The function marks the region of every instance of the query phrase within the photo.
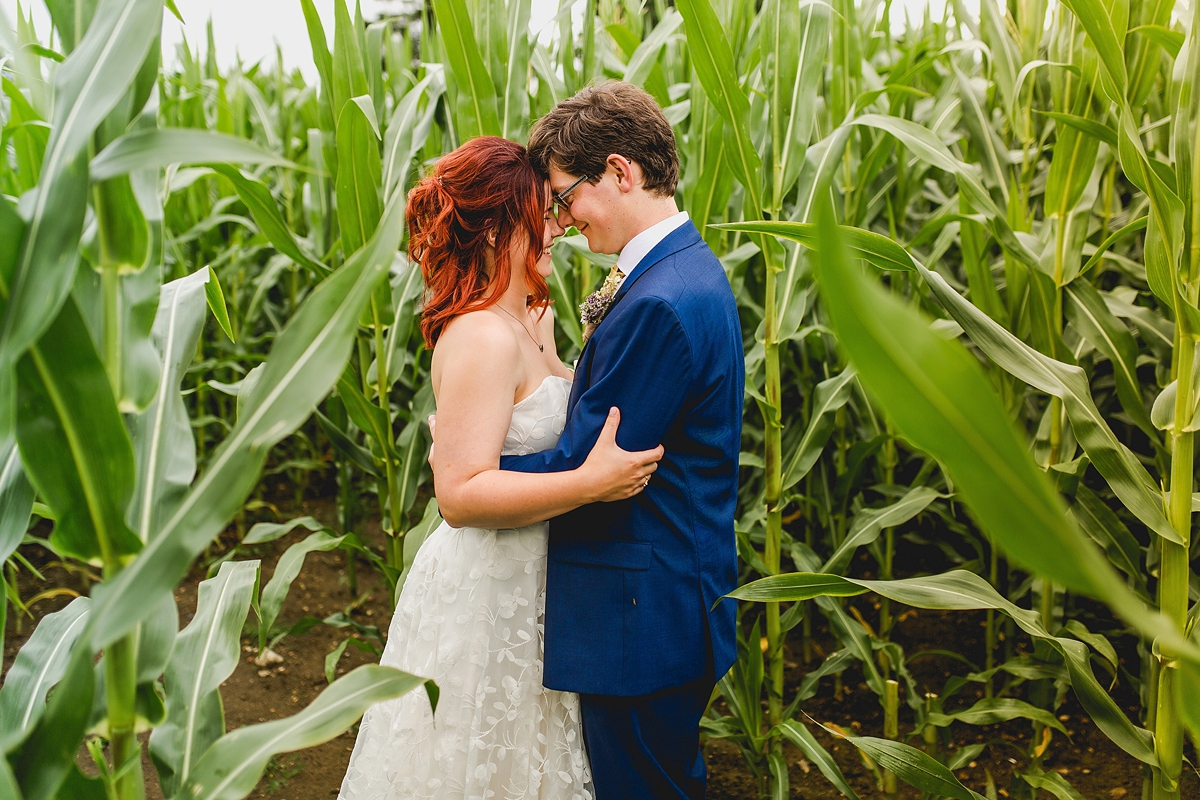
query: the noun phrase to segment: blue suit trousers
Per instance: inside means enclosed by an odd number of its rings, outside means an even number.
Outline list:
[[[648,695],[628,697],[584,694],[580,695],[583,729],[597,800],[701,800],[705,797],[707,770],[699,744],[699,724],[716,684],[711,667],[698,679]]]

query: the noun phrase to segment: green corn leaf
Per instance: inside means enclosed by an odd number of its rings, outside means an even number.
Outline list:
[[[88,598],[78,597],[62,610],[46,615],[39,623],[31,636],[19,652],[6,677],[0,697],[0,752],[9,752],[32,730],[43,714],[47,694],[63,677],[67,672],[73,646],[85,629],[92,604]]]
[[[291,717],[241,728],[216,741],[195,766],[176,800],[240,800],[256,786],[270,758],[276,754],[313,746],[337,736],[356,721],[372,704],[404,694],[422,685],[425,680],[388,667],[369,665],[356,669],[327,688],[303,711]]]
[[[1120,103],[1125,96],[1128,80],[1122,43],[1126,33],[1124,23],[1118,31],[1102,0],[1064,0],[1064,4],[1082,24],[1098,53],[1101,66],[1102,85],[1109,100]]]
[[[258,576],[258,561],[222,563],[218,576],[199,583],[196,612],[191,622],[179,635],[165,675],[167,718],[151,735],[150,752],[155,762],[165,795],[172,796],[187,779],[196,761],[224,732],[224,718],[218,688],[232,673],[240,658],[240,637]]]
[[[1068,783],[1062,776],[1055,772],[1046,772],[1035,769],[1031,769],[1021,774],[1021,778],[1032,787],[1043,790],[1051,794],[1059,800],[1084,800],[1083,796]]]
[[[685,30],[693,66],[709,99],[731,131],[730,144],[732,145],[729,163],[735,175],[745,188],[747,199],[747,215],[757,216],[762,207],[760,178],[761,160],[752,142],[747,125],[750,106],[748,98],[738,82],[732,49],[719,20],[709,0],[682,0],[676,4],[684,19]]]
[[[335,15],[335,27],[334,48],[332,54],[332,80],[330,96],[332,104],[332,116],[340,128],[341,116],[348,102],[355,97],[370,96],[364,66],[363,54],[358,35],[359,29],[349,14],[345,0],[336,0],[333,4]],[[310,22],[310,39],[312,25]]]
[[[207,304],[212,312],[217,323],[228,339],[232,342],[236,341],[232,328],[222,288],[215,270],[208,267],[209,277],[205,285],[205,292]]]
[[[1129,29],[1128,34],[1141,34],[1164,49],[1174,59],[1178,57],[1185,40],[1185,35],[1181,32],[1172,30],[1160,24],[1145,24]]]
[[[458,101],[456,109],[456,126],[461,141],[484,135],[502,135],[502,130],[497,109],[496,89],[478,48],[465,0],[433,0],[433,8],[437,18],[447,61],[458,87]]]
[[[1112,364],[1119,398],[1122,406],[1137,425],[1151,437],[1158,438],[1148,413],[1136,370],[1138,350],[1136,343],[1124,324],[1111,314],[1098,290],[1088,281],[1076,281],[1065,287],[1067,317],[1088,342],[1107,357]]]
[[[356,376],[351,372],[338,379],[338,394],[346,408],[347,414],[356,427],[368,434],[378,446],[385,457],[394,457],[394,445],[391,428],[388,423],[387,414],[384,409],[369,402],[356,385]]]
[[[218,163],[266,164],[283,166],[295,169],[296,165],[248,140],[216,132],[190,129],[154,129],[136,130],[116,139],[90,162],[89,171],[93,180],[107,180],[137,170],[151,170],[175,164],[182,165]]]
[[[636,48],[630,57],[625,69],[623,80],[639,87],[644,87],[653,67],[657,64],[664,47],[684,21],[675,9],[668,9],[668,13],[662,18],[651,32]]]
[[[257,481],[264,460],[272,445],[297,428],[326,394],[343,371],[356,330],[358,317],[377,284],[383,279],[399,243],[403,224],[402,204],[392,202],[371,242],[315,288],[276,340],[256,382],[239,395],[240,410],[237,425],[211,457],[209,464],[180,506],[137,559],[114,580],[106,583],[96,612],[99,647],[122,636],[146,614],[155,597],[170,590],[185,573],[191,561],[231,518]]]
[[[843,407],[850,399],[854,385],[855,371],[851,368],[819,383],[814,390],[812,409],[808,425],[794,452],[783,471],[782,490],[786,492],[800,482],[805,477],[815,464],[834,429],[834,417],[838,409]]]
[[[260,631],[267,633],[272,629],[292,584],[302,568],[307,555],[312,552],[326,552],[335,548],[341,544],[343,537],[331,535],[323,531],[318,531],[309,535],[305,539],[290,546],[279,559],[271,578],[263,590],[260,602],[257,608],[260,620]]]
[[[903,743],[871,737],[858,737],[830,730],[830,733],[848,741],[866,755],[882,769],[893,773],[902,780],[911,785],[934,795],[962,800],[985,800],[984,797],[962,785],[948,768],[925,753]]]
[[[28,528],[35,498],[35,494],[25,475],[16,441],[10,438],[0,442],[0,564],[4,564],[21,543]]]
[[[94,131],[120,101],[139,72],[160,27],[162,0],[100,0],[93,22],[77,48],[55,72],[55,110],[36,195],[12,285],[7,311],[0,334],[0,374],[5,374],[18,357],[34,344],[55,320],[73,282],[88,193],[86,147]],[[6,413],[0,409],[0,421]]]
[[[28,479],[55,512],[58,520],[50,539],[57,550],[85,560],[103,558],[106,563],[140,550],[141,542],[125,523],[125,512],[134,488],[135,464],[131,442],[115,402],[109,380],[74,301],[69,298],[45,336],[18,363],[17,437]]]
[[[1116,149],[1118,142],[1117,132],[1103,123],[1075,115],[1066,113],[1039,110],[1037,113],[1062,123],[1066,126],[1088,135],[1107,144],[1111,148]]]
[[[777,727],[779,733],[795,745],[843,795],[851,800],[859,800],[859,797],[850,785],[834,759],[819,743],[806,726],[798,720],[788,720]]]
[[[404,186],[415,154],[423,147],[438,100],[445,87],[443,73],[439,70],[432,70],[406,94],[398,103],[388,123],[384,142],[381,183],[384,197],[388,198],[396,189]],[[418,105],[423,97],[428,97],[426,108],[423,112]]]
[[[89,723],[96,683],[93,650],[87,646],[88,633],[85,627],[71,649],[64,673],[46,702],[40,719],[20,745],[9,753],[9,762],[17,779],[23,800],[54,800],[60,797],[59,788],[76,769],[75,759]]]
[[[231,182],[260,230],[277,250],[299,265],[322,277],[329,274],[329,268],[307,253],[291,232],[270,190],[265,183],[245,175],[237,168],[227,164],[212,164],[211,168]]]
[[[930,713],[925,718],[926,723],[938,727],[947,727],[955,722],[960,722],[972,725],[990,725],[1015,719],[1028,719],[1067,734],[1066,727],[1049,711],[1031,705],[1027,702],[1011,698],[985,698],[966,709],[951,713]]]
[[[877,540],[884,529],[896,527],[908,521],[926,509],[935,499],[945,496],[928,487],[919,486],[911,489],[900,499],[888,506],[878,509],[863,509],[854,516],[850,529],[843,541],[821,568],[821,572],[838,574],[848,565],[856,550]]]
[[[328,436],[335,447],[353,461],[360,469],[377,478],[381,477],[375,457],[372,453],[355,442],[340,428],[326,416],[318,410],[316,414],[317,420],[323,432]]]
[[[343,251],[348,255],[357,251],[370,239],[378,224],[381,213],[379,191],[382,181],[382,168],[378,145],[377,123],[373,124],[366,112],[368,97],[360,96],[347,103],[339,116],[337,133],[338,169],[336,184],[339,223],[342,233]]]
[[[290,520],[284,523],[257,523],[248,531],[241,544],[245,545],[262,544],[275,541],[299,527],[303,527],[311,532],[327,530],[327,527],[308,515]]]
[[[212,270],[203,268],[190,275],[162,286],[151,338],[163,362],[152,401],[143,412],[125,417],[136,455],[138,480],[126,514],[127,522],[144,543],[178,504],[187,490],[195,473],[195,446],[192,430],[180,389],[187,368],[195,356],[205,317],[206,291]]]

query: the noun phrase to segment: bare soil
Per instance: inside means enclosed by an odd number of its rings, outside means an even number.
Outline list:
[[[327,685],[324,659],[354,630],[318,625],[303,635],[283,639],[274,649],[284,660],[265,669],[253,664],[257,643],[252,625],[243,633],[243,660],[221,688],[229,730],[290,715],[309,704]],[[1133,800],[1142,796],[1142,765],[1117,748],[1097,729],[1070,695],[1057,713],[1071,735],[1054,734],[1042,767],[1061,773],[1086,800]],[[284,625],[307,615],[323,618],[341,611],[363,626],[376,626],[386,636],[391,613],[386,584],[364,563],[359,563],[357,595],[351,594],[343,552],[310,553],[281,613]],[[871,770],[853,746],[830,735],[816,723],[862,735],[882,736],[882,708],[855,664],[842,675],[840,696],[835,696],[833,677],[823,679],[818,696],[802,705],[806,723],[839,764],[853,788],[864,798],[884,797]],[[326,800],[335,797],[354,743],[354,729],[320,746],[274,759],[252,797],[258,800]],[[1013,772],[1027,766],[1032,732],[1029,722],[1020,720],[993,726],[954,725],[940,751],[948,754],[969,743],[992,742],[975,761],[955,774],[970,788],[983,794],[990,774],[1000,797],[1011,797]],[[982,662],[983,613],[914,611],[892,610],[903,617],[891,634],[910,657],[923,649],[950,649]],[[48,579],[45,584],[22,572],[20,592],[27,599],[51,586],[66,589],[67,593],[46,596],[33,605],[35,619],[19,620],[11,608],[4,646],[4,667],[8,667],[40,617],[62,607],[71,600],[70,592],[86,592],[87,577],[63,567],[38,548],[26,547],[22,552]],[[757,783],[735,744],[711,739],[703,745],[709,770],[709,800],[753,800],[759,796]],[[797,749],[787,745],[784,752],[789,766],[792,798],[830,800],[841,796]],[[238,540],[232,525],[204,556],[176,592],[182,628],[195,612],[196,588],[208,565]],[[948,676],[966,672],[963,663],[941,655],[914,660],[911,667],[921,691],[938,692]],[[243,549],[241,558],[261,558],[265,585],[284,549],[307,533],[301,529],[274,543]],[[788,642],[785,696],[793,692],[809,668],[800,662],[801,643],[797,627]],[[335,510],[329,500],[315,499],[277,515],[280,520],[307,514],[332,524]],[[376,658],[349,646],[336,667],[339,675]],[[1112,690],[1119,704],[1136,720],[1136,697],[1124,682]],[[901,697],[900,732],[912,745],[921,746],[920,737],[913,734],[911,713]],[[821,624],[814,624],[814,643],[816,652],[831,652],[837,645]],[[1200,797],[1200,780],[1186,763],[1182,798]],[[875,621],[877,612],[866,598],[853,601],[864,620]],[[362,538],[382,550],[382,532],[373,524],[367,526]],[[982,694],[968,688],[955,699],[952,708],[966,707]],[[150,800],[161,799],[149,760],[145,761]],[[915,800],[921,793],[901,783],[898,797]],[[1185,755],[1195,761],[1190,745]],[[83,751],[80,764],[90,759]]]

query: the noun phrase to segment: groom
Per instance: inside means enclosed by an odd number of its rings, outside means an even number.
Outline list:
[[[526,472],[562,471],[580,466],[597,439],[611,406],[621,408],[618,443],[628,451],[664,446],[665,454],[645,491],[628,501],[586,506],[550,521],[545,622],[544,684],[549,688],[580,693],[584,734],[598,800],[704,798],[706,769],[699,747],[699,723],[717,681],[736,660],[735,602],[714,603],[736,587],[737,565],[734,525],[744,385],[743,341],[734,299],[724,269],[674,199],[679,168],[673,132],[654,99],[627,83],[607,82],[564,101],[534,125],[528,149],[535,167],[549,177],[560,225],[579,229],[593,252],[620,255],[604,291],[584,305],[590,335],[577,364],[565,429],[556,448],[531,455],[502,457],[501,468]]]

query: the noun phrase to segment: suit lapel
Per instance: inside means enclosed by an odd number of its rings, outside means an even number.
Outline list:
[[[651,268],[669,256],[702,241],[698,231],[690,219],[688,220],[661,240],[631,271],[620,286],[606,315],[605,320],[637,280]],[[579,398],[590,383],[590,363],[594,354],[594,348],[591,344],[604,324],[603,319],[596,331],[584,346],[577,364],[576,375],[568,402],[568,415],[572,412]],[[583,380],[577,377],[581,374],[589,380]]]

